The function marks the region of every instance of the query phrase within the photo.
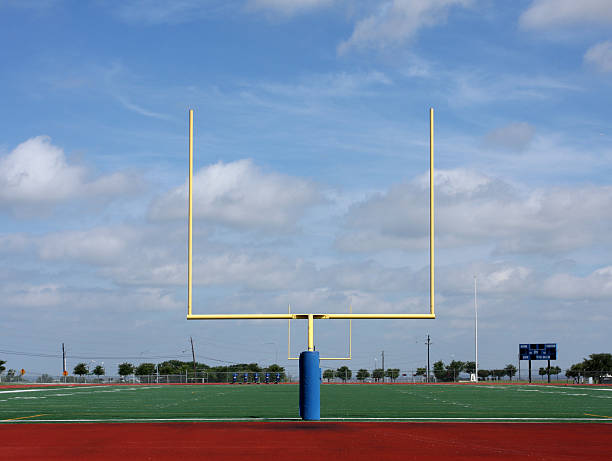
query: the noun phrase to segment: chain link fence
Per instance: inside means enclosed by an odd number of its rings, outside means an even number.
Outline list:
[[[119,383],[146,384],[179,384],[202,383],[228,383],[245,384],[260,383],[265,384],[284,383],[296,379],[284,372],[261,372],[244,371],[240,372],[189,372],[178,374],[163,374],[116,376],[109,376],[105,375],[99,376],[93,375],[73,376],[51,375],[46,373],[40,374],[27,373],[23,375],[6,376],[7,374],[0,375],[0,384],[115,384]]]
[[[188,384],[195,383],[272,384],[276,383],[299,382],[299,376],[286,372],[262,372],[243,371],[239,372],[187,372],[180,374],[163,374],[116,376],[97,375],[69,376],[30,373],[8,376],[5,372],[0,377],[0,384],[114,384],[120,383],[137,384]],[[359,370],[322,368],[322,382],[327,383],[409,383],[471,382],[470,374],[462,372],[437,376],[431,369],[428,377],[422,369],[414,370],[388,369],[383,372],[379,369],[373,370]],[[612,373],[605,371],[593,371],[569,377],[562,373],[550,376],[550,381],[554,383],[579,384],[612,384]],[[502,383],[510,383],[527,382],[528,376],[526,371],[522,370],[519,376],[490,376],[479,378],[479,382]],[[532,383],[548,383],[548,376],[532,373]]]

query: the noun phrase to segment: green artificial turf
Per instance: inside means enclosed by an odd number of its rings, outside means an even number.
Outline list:
[[[77,420],[114,421],[121,420],[132,421],[258,418],[279,419],[298,418],[298,385],[153,385],[31,387],[18,389],[0,388],[0,421],[15,420],[24,422]],[[593,419],[612,422],[612,387],[602,387],[495,385],[358,385],[326,384],[321,387],[321,418],[387,419],[440,420],[499,418],[504,421],[525,419],[559,421],[569,418],[576,421]]]

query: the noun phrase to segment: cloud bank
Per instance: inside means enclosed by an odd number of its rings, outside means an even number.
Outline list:
[[[384,2],[369,16],[357,22],[351,36],[338,46],[338,53],[343,54],[352,49],[383,48],[395,45],[400,45],[413,37],[421,28],[435,25],[445,21],[450,9],[455,6],[468,6],[472,0],[393,0]]]
[[[6,208],[16,213],[20,213],[48,208],[69,200],[84,199],[106,199],[120,195],[133,188],[133,179],[122,173],[118,172],[89,181],[87,171],[83,166],[69,164],[62,148],[53,145],[50,138],[45,136],[37,136],[22,143],[6,155],[0,158],[0,207]]]
[[[293,229],[305,209],[320,202],[322,198],[315,185],[305,180],[276,173],[264,173],[250,160],[240,160],[235,162],[227,163],[222,162],[203,168],[194,174],[193,196],[194,218],[242,229]],[[186,183],[159,198],[152,206],[150,215],[153,219],[162,220],[184,218],[187,214],[188,185]]]
[[[535,0],[526,11],[522,13],[519,22],[521,26],[531,29],[543,29],[584,24],[612,24],[612,9],[608,0]]]

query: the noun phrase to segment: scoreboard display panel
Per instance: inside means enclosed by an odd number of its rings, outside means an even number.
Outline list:
[[[520,360],[557,360],[557,343],[540,343],[538,344],[519,344],[519,352]]]

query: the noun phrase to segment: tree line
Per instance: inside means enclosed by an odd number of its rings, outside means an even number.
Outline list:
[[[122,377],[126,377],[132,375],[136,376],[165,375],[183,375],[188,374],[201,376],[206,373],[209,382],[217,382],[226,381],[226,373],[241,373],[246,372],[250,373],[259,372],[279,373],[284,374],[285,370],[281,365],[273,364],[267,367],[263,367],[256,363],[251,363],[231,364],[220,366],[212,366],[202,363],[196,362],[194,367],[194,362],[185,362],[177,360],[169,360],[158,364],[152,363],[142,363],[137,365],[127,362],[122,363],[118,365],[117,374]],[[73,370],[74,375],[83,376],[92,374],[100,377],[105,375],[105,370],[100,364],[90,371],[86,363],[83,362],[76,365]]]
[[[194,366],[193,362],[185,362],[177,360],[169,360],[158,364],[152,363],[142,363],[137,365],[127,362],[118,365],[117,374],[123,377],[132,375],[139,376],[156,375],[183,375],[187,372],[193,376]],[[601,382],[605,376],[612,374],[612,353],[595,353],[575,364],[565,371],[565,375],[570,378],[591,377],[597,382]],[[252,363],[231,364],[219,366],[210,366],[203,363],[195,362],[195,370],[197,374],[207,373],[209,382],[220,382],[226,380],[226,373],[261,372],[280,373],[284,375],[285,369],[279,365],[275,364],[265,367]],[[433,374],[438,381],[448,382],[457,380],[461,372],[470,374],[475,372],[475,361],[451,361],[448,365],[440,360],[433,364]],[[382,381],[384,376],[395,382],[401,373],[398,368],[385,369],[379,368],[370,372],[365,369],[359,369],[356,374],[357,380],[362,381],[371,378],[376,382]],[[497,369],[478,369],[478,378],[483,379],[492,378],[498,380],[507,375],[511,381],[517,372],[516,366],[509,364],[503,368]],[[87,363],[81,362],[74,367],[73,374],[82,377],[88,375],[104,376],[107,370],[101,365],[96,365],[91,371]],[[323,379],[330,381],[337,378],[346,381],[351,379],[353,372],[346,365],[334,370],[328,369],[323,372]],[[563,370],[557,366],[539,368],[539,375],[544,376],[548,374],[558,376]],[[6,375],[7,381],[17,380],[17,370],[9,369]],[[425,367],[416,369],[414,376],[425,376],[427,372]],[[0,375],[6,370],[6,361],[0,359]]]
[[[362,382],[371,377],[376,382],[382,381],[385,376],[392,381],[396,381],[400,374],[400,369],[396,368],[391,368],[385,369],[379,368],[373,370],[371,374],[367,369],[359,369],[356,374],[356,379]],[[352,375],[352,371],[346,366],[342,366],[335,370],[331,369],[324,370],[322,377],[329,382],[333,379],[337,378],[342,380],[344,382],[351,379]]]
[[[584,359],[582,362],[574,364],[566,371],[565,376],[576,379],[580,377],[593,378],[596,382],[601,383],[604,377],[612,374],[612,354],[608,353],[595,353]]]

